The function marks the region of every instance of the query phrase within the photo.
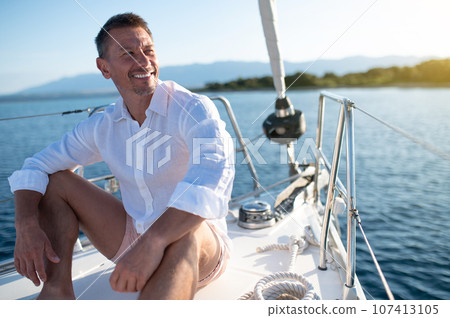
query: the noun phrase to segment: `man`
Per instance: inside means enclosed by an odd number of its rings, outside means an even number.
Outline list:
[[[151,32],[142,18],[131,13],[117,15],[108,20],[96,38],[98,52],[97,65],[105,78],[112,79],[121,96],[114,105],[107,107],[104,113],[96,114],[80,123],[60,140],[25,161],[24,166],[9,178],[11,188],[15,195],[17,240],[14,254],[17,271],[39,285],[41,279],[44,284],[38,299],[74,299],[71,271],[73,247],[80,227],[99,251],[117,264],[110,278],[111,287],[118,292],[140,292],[140,299],[192,299],[198,289],[219,276],[224,270],[229,250],[225,219],[234,176],[234,168],[231,161],[230,138],[212,102],[204,96],[193,94],[173,82],[159,81],[159,66]],[[118,199],[70,171],[80,165],[87,165],[101,160],[105,161],[121,185],[122,202]]]

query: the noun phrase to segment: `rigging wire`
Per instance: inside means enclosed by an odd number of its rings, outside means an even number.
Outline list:
[[[0,204],[3,203],[4,203],[14,200],[13,196],[12,198],[4,199],[5,200],[0,200]]]
[[[372,258],[374,264],[377,270],[380,277],[382,283],[389,299],[390,300],[395,300],[395,299],[386,279],[380,266],[373,250],[364,231],[362,226],[361,221],[359,214],[354,215],[354,216],[359,226],[362,235],[368,248],[370,254]]]
[[[15,117],[5,118],[0,118],[0,121],[7,121],[12,120],[23,119],[41,117],[59,115],[63,115],[61,116],[72,114],[85,112],[89,112],[93,109],[91,108],[88,108],[84,109],[79,109],[67,111],[51,113],[41,114],[32,115]],[[14,197],[13,197],[5,199],[1,200],[0,199],[0,204],[1,204],[14,200]]]
[[[87,108],[85,109],[80,109],[68,111],[52,113],[42,114],[32,115],[15,117],[5,118],[0,118],[0,121],[4,121],[22,119],[31,118],[48,116],[61,115],[66,115],[70,114],[86,112],[90,112],[91,110],[91,108]]]
[[[421,146],[432,153],[438,156],[447,161],[450,161],[450,155],[440,150],[432,145],[421,139],[412,135],[404,130],[393,125],[387,122],[382,119],[375,116],[360,108],[353,104],[353,107],[369,117],[375,120],[405,137],[406,138]]]

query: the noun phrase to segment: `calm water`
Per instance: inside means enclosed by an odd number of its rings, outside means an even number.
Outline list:
[[[438,157],[356,111],[356,163],[357,205],[365,230],[394,294],[397,299],[450,299],[450,224],[448,208],[450,204],[450,163]],[[443,152],[450,153],[450,89],[416,89],[378,88],[374,89],[335,89],[334,93],[348,96],[360,107],[379,117],[440,148]],[[4,122],[0,122],[0,200],[11,198],[6,178],[15,170],[21,167],[23,160],[57,139],[88,115],[83,114],[47,117]],[[230,100],[244,136],[252,139],[261,133],[261,124],[273,109],[274,94],[270,92],[228,92],[221,94]],[[58,100],[22,103],[0,104],[1,117],[7,117],[63,111],[110,103],[115,98],[91,98],[84,99]],[[286,165],[282,163],[284,153],[278,145],[273,145],[266,140],[260,147],[255,161],[262,185],[266,186],[288,175]],[[368,298],[382,299],[386,298],[364,243],[358,234],[357,273],[366,291]],[[289,96],[297,109],[301,109],[305,114],[307,122],[307,133],[299,140],[299,146],[310,138],[315,138],[319,90],[290,92]],[[13,202],[0,203],[0,261],[12,257],[15,235]],[[326,113],[325,150],[330,159],[337,118],[338,106],[329,102]],[[237,177],[233,195],[239,195],[251,189],[252,182],[246,166],[240,164],[242,157],[237,156]],[[97,164],[86,169],[86,177],[109,172],[105,164]],[[308,151],[306,155],[311,158],[312,153]],[[343,218],[340,223],[345,227]],[[218,106],[222,114],[226,113]],[[298,155],[301,147],[297,147]]]

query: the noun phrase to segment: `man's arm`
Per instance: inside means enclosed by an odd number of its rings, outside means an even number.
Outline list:
[[[12,191],[15,196],[15,202],[16,218],[15,222],[16,232],[16,242],[14,256],[16,268],[18,273],[32,280],[35,285],[40,285],[39,276],[44,283],[47,279],[44,267],[43,253],[52,262],[60,262],[54,251],[47,236],[40,227],[38,219],[38,206],[41,199],[46,190],[49,180],[49,175],[62,170],[73,169],[77,166],[99,161],[99,155],[95,150],[95,144],[92,134],[89,134],[95,122],[85,120],[77,125],[72,131],[65,134],[61,140],[50,145],[30,158],[26,159],[21,170],[16,171],[8,178]]]
[[[15,266],[19,274],[28,278],[38,287],[40,283],[39,277],[44,283],[47,279],[44,264],[43,254],[52,262],[58,263],[59,259],[54,251],[48,238],[39,225],[38,216],[38,206],[43,194],[38,192],[29,190],[18,190],[14,192],[16,212],[15,216],[16,238],[16,242],[14,254]]]
[[[138,242],[118,263],[113,273],[110,278],[110,282],[113,289],[119,292],[134,292],[142,290],[142,289],[158,267],[164,255],[165,249],[171,244],[177,241],[190,232],[196,230],[204,220],[202,217],[173,208],[168,208],[162,215],[141,237]]]

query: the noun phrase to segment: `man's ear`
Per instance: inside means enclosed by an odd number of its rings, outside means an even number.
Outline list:
[[[106,60],[102,58],[98,57],[96,60],[97,67],[101,72],[105,79],[109,79],[111,78],[108,67],[108,64]]]

